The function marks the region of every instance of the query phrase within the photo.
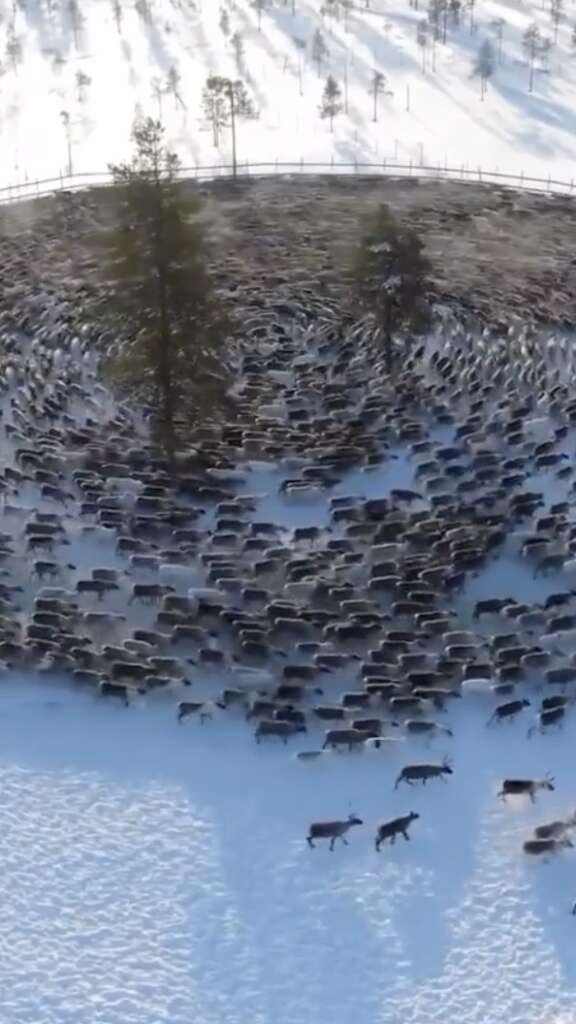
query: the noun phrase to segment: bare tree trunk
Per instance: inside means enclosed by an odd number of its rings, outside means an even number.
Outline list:
[[[234,99],[234,95],[232,83],[230,83],[229,88],[230,115],[231,121],[232,149],[233,173],[233,177],[237,178],[237,163],[236,140],[236,115]]]
[[[349,94],[348,67],[348,52],[346,51],[345,61],[344,78],[344,110],[347,116],[349,112],[348,98]]]
[[[159,320],[159,333],[157,341],[156,366],[156,375],[160,395],[161,417],[160,421],[163,443],[169,463],[173,466],[176,449],[176,440],[175,427],[176,405],[174,383],[174,368],[172,364],[172,343],[165,270],[163,209],[162,204],[161,183],[157,184],[158,189],[156,215],[155,254],[157,281],[157,296]]]

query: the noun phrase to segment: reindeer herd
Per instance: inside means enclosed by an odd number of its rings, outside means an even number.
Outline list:
[[[3,670],[65,674],[71,686],[118,707],[169,701],[178,728],[244,715],[262,757],[266,741],[297,742],[321,727],[317,748],[297,750],[298,762],[320,765],[335,756],[370,756],[453,738],[457,708],[467,702],[496,743],[499,730],[519,728],[527,716],[527,749],[531,758],[569,721],[576,692],[576,479],[566,449],[576,441],[576,400],[549,352],[525,345],[527,338],[473,339],[460,324],[410,353],[392,382],[385,361],[362,333],[326,316],[326,306],[308,295],[287,325],[263,299],[266,325],[238,345],[235,420],[201,426],[173,472],[142,426],[141,410],[113,401],[98,382],[89,329],[71,338],[67,312],[59,324],[52,309],[20,321],[17,328],[35,331],[26,343],[0,319],[11,364],[0,379],[0,432],[5,443],[0,473],[0,657]],[[454,775],[452,759],[422,761],[411,753],[390,786],[396,792]],[[571,846],[572,817],[539,827],[523,845],[526,855],[546,856]],[[501,584],[473,590],[503,558],[537,591],[537,599],[503,594]],[[330,850],[363,820],[353,813],[343,820],[313,822],[307,845],[328,839]],[[504,778],[501,800],[554,790],[553,778]],[[418,814],[412,812],[375,826],[375,849],[408,833]],[[80,568],[70,550],[79,539],[97,544],[101,562]],[[258,494],[252,480],[264,463],[270,493]],[[512,342],[524,345],[521,370],[507,358]],[[407,467],[407,486],[391,486],[400,461]],[[285,525],[296,507],[299,525]]]

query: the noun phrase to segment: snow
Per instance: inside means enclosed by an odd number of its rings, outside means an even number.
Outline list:
[[[455,732],[427,743],[414,737],[362,754],[326,754],[312,762],[297,761],[294,753],[321,745],[320,728],[285,747],[273,740],[257,745],[242,713],[230,709],[202,727],[196,719],[177,726],[174,704],[179,697],[210,698],[238,679],[231,670],[192,670],[193,688],[135,698],[131,708],[112,706],[52,674],[4,672],[0,687],[0,985],[3,1018],[14,1024],[191,1024],[307,1024],[318,1021],[366,1024],[574,1024],[576,1018],[575,918],[568,913],[576,894],[573,851],[564,851],[548,863],[524,857],[521,844],[535,826],[574,811],[573,762],[576,722],[572,710],[562,731],[526,739],[535,707],[511,724],[485,727],[495,702],[492,694],[469,692],[438,717]],[[326,521],[326,502],[277,497],[277,486],[288,475],[279,466],[246,463],[243,492],[261,495],[254,517],[291,525]],[[541,599],[563,584],[560,578],[536,579],[511,547],[471,584],[460,605],[465,625],[476,597],[509,592],[523,599]],[[332,493],[383,496],[394,486],[413,485],[414,462],[401,445],[382,469],[350,472]],[[71,544],[66,553],[79,567],[67,580],[69,586],[90,566],[121,567],[111,535],[82,533],[78,521],[69,515],[64,522]],[[349,846],[307,848],[305,838],[311,821],[344,817],[351,808],[365,823],[349,832]],[[419,788],[393,785],[406,763],[441,760],[445,754],[454,758],[454,775]],[[555,792],[539,793],[534,807],[527,798],[497,799],[503,777],[541,778],[548,771],[556,778]],[[373,849],[377,824],[411,810],[420,814],[409,841]],[[105,609],[127,611],[128,627],[152,625],[155,609],[126,605],[125,592],[106,601]],[[546,491],[548,502],[564,498],[570,485],[548,473],[527,480],[527,487]],[[332,676],[335,691],[358,688],[352,670]],[[33,506],[48,509],[32,484],[23,495]],[[20,604],[29,609],[34,588],[27,582]],[[436,435],[450,444],[453,430],[443,426]],[[495,627],[489,617],[480,628],[488,635]],[[576,442],[574,428],[564,443],[571,450]],[[73,413],[80,419],[87,412],[79,402]]]
[[[405,0],[371,0],[371,11],[357,0],[347,20],[321,17],[322,0],[297,0],[295,6],[276,0],[263,12],[261,32],[257,27],[257,13],[247,0],[150,0],[150,21],[144,18],[145,3],[121,5],[122,20],[117,24],[110,0],[23,0],[3,4],[0,26],[0,52],[3,56],[0,113],[4,153],[0,184],[13,185],[66,174],[69,168],[76,174],[104,173],[109,162],[126,158],[132,121],[137,112],[162,117],[169,140],[188,167],[231,164],[230,139],[226,130],[219,149],[213,148],[211,128],[202,118],[201,91],[208,75],[217,74],[243,78],[259,116],[238,126],[240,163],[385,163],[419,164],[462,171],[501,172],[571,182],[576,151],[574,108],[576,72],[572,46],[570,12],[565,10],[547,70],[537,63],[533,93],[528,93],[528,70],[522,47],[523,32],[535,21],[546,38],[554,35],[549,9],[535,0],[478,0],[472,22],[465,12],[460,27],[449,26],[445,43],[436,43],[434,71],[430,46],[424,70],[415,28],[427,10],[408,6]],[[486,38],[496,44],[495,21],[505,19],[501,58],[483,101],[472,69],[479,47]],[[317,110],[327,73],[333,74],[343,91],[347,77],[348,110],[335,118],[333,134]],[[320,76],[311,59],[311,41],[317,27],[323,31],[329,54]],[[374,122],[370,83],[375,70],[386,75],[386,85],[378,100],[378,122]],[[242,35],[245,56],[239,67],[229,39],[236,31]],[[179,99],[165,90],[171,67],[180,75]],[[227,37],[219,26],[222,8],[229,12],[230,32]],[[76,4],[82,23],[76,37],[70,20]],[[15,39],[21,50],[21,59],[11,59]],[[304,40],[308,46],[302,57],[295,40]],[[91,80],[83,86],[76,80],[79,72]],[[299,60],[302,64],[302,89],[299,83]]]
[[[299,763],[282,747],[254,745],[243,722],[176,725],[172,707],[113,708],[50,683],[11,677],[4,682],[0,706],[0,892],[3,910],[0,970],[3,1012],[13,1024],[33,1024],[41,1011],[45,1024],[74,1024],[87,1018],[112,1024],[255,1022],[266,1024],[298,1024],[319,1020],[422,1024],[429,1020],[537,1024],[575,1021],[574,921],[567,912],[575,888],[570,855],[547,864],[524,863],[519,844],[533,825],[566,813],[573,805],[572,723],[562,737],[540,737],[528,743],[521,725],[484,732],[483,709],[450,715],[455,741],[435,741],[433,752],[410,740],[410,757],[435,760],[450,745],[456,776],[414,791],[392,791],[392,781],[408,753],[401,744],[385,755],[328,756],[321,762]],[[366,824],[352,833],[349,847],[308,849],[304,841],[309,821],[344,813],[349,800]],[[557,775],[557,792],[540,797],[534,810],[522,798],[503,806],[494,795],[504,774],[534,774],[545,767]],[[378,822],[411,809],[422,814],[412,831],[412,841],[374,852],[372,837]]]

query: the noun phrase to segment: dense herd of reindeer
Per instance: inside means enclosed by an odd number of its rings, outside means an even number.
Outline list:
[[[6,532],[0,535],[0,656],[6,668],[67,674],[73,685],[122,705],[176,695],[176,722],[238,715],[254,725],[255,741],[296,739],[324,726],[322,742],[295,755],[309,763],[344,752],[383,752],[399,740],[450,738],[454,729],[437,720],[458,699],[473,705],[479,691],[495,702],[486,721],[491,729],[530,713],[541,687],[546,689],[527,731],[527,739],[562,727],[572,708],[576,668],[576,521],[572,519],[576,487],[567,448],[576,419],[576,401],[563,377],[566,352],[559,340],[539,348],[526,337],[474,338],[458,325],[411,353],[393,379],[361,328],[343,329],[307,296],[284,324],[273,307],[263,313],[267,329],[247,338],[238,354],[235,420],[197,429],[193,452],[183,454],[175,474],[143,430],[140,411],[113,402],[98,380],[90,330],[74,335],[50,313],[22,319],[17,328],[34,332],[32,341],[4,324],[2,511]],[[548,591],[537,603],[495,593],[472,601],[469,586],[503,556]],[[266,464],[287,523],[292,507],[315,521],[291,528],[266,515],[266,497],[248,493],[253,465]],[[538,827],[523,851],[544,856],[571,846],[572,816]],[[392,786],[397,790],[453,775],[452,760],[405,763]],[[354,814],[343,820],[312,823],[307,840],[327,839],[332,850],[361,819]],[[103,564],[80,570],[69,552],[75,533],[101,545]],[[500,798],[554,790],[552,778],[504,778]],[[412,812],[378,826],[375,849],[407,832],[419,815]],[[219,692],[189,700],[189,688],[212,674],[227,683]],[[347,481],[360,470],[374,498],[346,492]],[[389,485],[401,458],[410,469],[410,487]],[[132,623],[136,611],[148,617],[145,625]]]

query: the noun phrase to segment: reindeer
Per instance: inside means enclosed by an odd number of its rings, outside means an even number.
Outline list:
[[[348,845],[345,835],[351,827],[363,825],[363,820],[351,812],[347,820],[341,821],[336,821],[316,822],[311,824],[308,836],[306,841],[311,848],[315,848],[313,840],[321,838],[330,839],[329,850],[334,851],[334,845],[336,838],[340,839],[343,844]]]
[[[523,709],[530,706],[530,701],[526,699],[522,699],[507,702],[496,707],[493,713],[488,720],[488,725],[507,719],[511,720],[517,716]]]
[[[378,853],[382,842],[388,839],[394,845],[397,834],[402,834],[405,840],[409,841],[408,829],[412,822],[420,818],[420,814],[411,811],[409,814],[392,820],[379,826],[375,841],[375,848]]]
[[[548,774],[543,780],[505,779],[502,784],[502,789],[498,792],[498,797],[504,801],[508,795],[529,795],[531,802],[535,804],[535,795],[539,790],[550,791],[554,791],[555,787],[553,777]]]
[[[197,702],[183,701],[178,703],[177,708],[177,720],[180,725],[185,718],[198,714],[202,726],[207,721],[212,719],[212,711],[215,706],[223,710],[226,706],[218,702],[199,701]]]
[[[576,813],[574,813],[564,820],[558,820],[539,826],[534,829],[534,837],[541,840],[548,839],[558,839],[564,836],[568,829],[576,827]]]
[[[538,839],[533,839],[525,841],[523,845],[524,852],[530,855],[542,855],[559,852],[563,848],[573,848],[574,845],[568,837],[564,836],[560,838]]]
[[[454,736],[452,730],[440,724],[433,721],[421,719],[407,719],[404,724],[406,730],[409,734],[420,735],[424,735],[429,738],[435,735],[442,734],[450,737]]]
[[[412,785],[419,780],[424,786],[428,780],[434,778],[442,778],[445,782],[444,775],[453,775],[452,761],[446,756],[440,764],[418,764],[405,766],[400,773],[396,780],[394,789],[398,788],[400,781]]]
[[[528,729],[526,738],[530,738],[537,731],[543,734],[549,726],[560,726],[565,716],[566,710],[566,706],[558,705],[555,707],[541,710],[537,717],[537,724]]]

